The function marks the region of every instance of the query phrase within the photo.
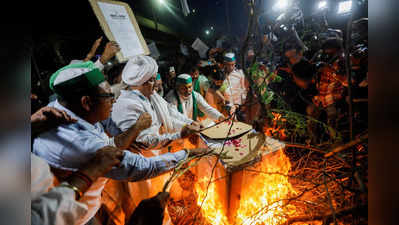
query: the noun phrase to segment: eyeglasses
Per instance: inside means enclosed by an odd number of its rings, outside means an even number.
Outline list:
[[[115,97],[114,93],[103,93],[101,94],[97,94],[96,97],[110,98],[115,99]]]

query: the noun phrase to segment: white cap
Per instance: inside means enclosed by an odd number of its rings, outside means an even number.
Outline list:
[[[158,66],[156,62],[152,57],[139,55],[130,59],[127,63],[122,72],[122,78],[123,82],[129,85],[134,86],[139,86],[143,84],[151,78],[156,77],[158,70]]]

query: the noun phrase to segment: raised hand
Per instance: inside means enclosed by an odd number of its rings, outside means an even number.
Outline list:
[[[120,48],[118,44],[114,41],[111,41],[106,44],[106,45],[103,53],[100,58],[100,62],[103,64],[105,64],[112,58],[116,55],[116,53],[120,51]]]

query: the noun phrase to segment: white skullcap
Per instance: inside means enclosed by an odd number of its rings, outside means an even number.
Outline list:
[[[135,86],[139,86],[143,84],[151,78],[156,76],[158,71],[158,66],[155,60],[148,56],[144,56],[140,55],[132,58],[128,61],[122,72],[122,81],[128,85]]]
[[[228,62],[232,62],[236,60],[235,58],[235,54],[231,52],[227,53],[226,53],[224,57],[224,61]]]
[[[190,75],[186,74],[182,74],[178,76],[177,75],[176,82],[178,84],[187,84],[192,83],[192,77]]]

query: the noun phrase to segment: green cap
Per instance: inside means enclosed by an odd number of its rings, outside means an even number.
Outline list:
[[[192,77],[190,75],[186,74],[183,74],[179,75],[176,79],[176,83],[179,84],[187,84],[192,83]]]
[[[86,89],[90,89],[96,87],[101,83],[105,81],[105,77],[103,73],[97,68],[93,62],[89,61],[81,63],[71,64],[60,69],[53,74],[50,78],[49,86],[51,90],[53,90],[56,94],[61,96],[70,95]]]

